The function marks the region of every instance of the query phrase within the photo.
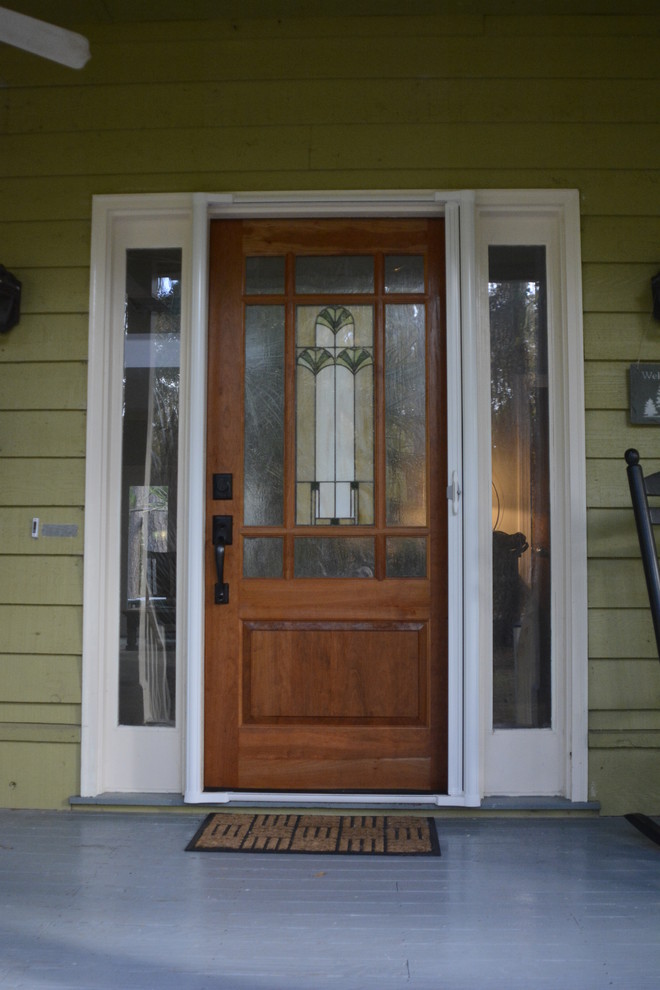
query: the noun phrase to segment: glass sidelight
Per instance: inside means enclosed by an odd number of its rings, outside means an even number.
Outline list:
[[[118,724],[122,725],[173,725],[175,708],[177,496],[179,398],[181,250],[133,249],[127,251],[124,335],[122,459],[122,517]]]
[[[491,357],[492,519],[493,581],[493,726],[497,728],[544,728],[552,725],[551,642],[551,593],[547,287],[545,246],[490,246],[489,251],[489,290]]]

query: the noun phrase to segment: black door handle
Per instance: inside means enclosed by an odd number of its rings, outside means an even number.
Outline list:
[[[217,582],[215,586],[215,604],[227,604],[229,600],[229,585],[224,582],[224,569],[225,551],[226,545],[224,540],[220,539],[214,546],[215,559],[217,575]]]
[[[214,598],[215,604],[227,604],[229,600],[229,585],[224,582],[225,547],[232,544],[233,529],[231,516],[213,516],[213,531],[212,535],[217,575],[217,582],[215,586],[215,594]]]

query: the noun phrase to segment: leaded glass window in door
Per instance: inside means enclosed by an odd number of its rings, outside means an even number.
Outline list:
[[[374,521],[373,498],[374,463],[373,416],[373,309],[369,306],[338,306],[317,307],[299,306],[297,310],[296,341],[296,520],[299,525],[371,525]]]

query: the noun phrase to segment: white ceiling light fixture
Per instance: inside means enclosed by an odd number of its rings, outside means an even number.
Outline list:
[[[75,69],[82,69],[90,57],[89,41],[84,36],[37,19],[0,7],[0,42],[16,47]]]

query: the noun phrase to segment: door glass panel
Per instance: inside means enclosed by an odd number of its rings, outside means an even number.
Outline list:
[[[427,554],[426,537],[393,537],[386,540],[386,577],[391,578],[426,578],[427,573],[426,552]]]
[[[127,250],[123,388],[121,599],[119,661],[119,702],[118,721],[120,725],[174,725],[175,708],[177,503],[181,263],[181,250]]]
[[[327,293],[374,293],[374,258],[370,256],[347,256],[300,256],[296,258],[295,279],[296,292],[300,294]]]
[[[267,538],[256,537],[252,538],[245,538],[243,542],[243,575],[247,578],[281,578],[283,573],[283,540],[279,538]]]
[[[491,405],[493,525],[493,723],[496,728],[543,728],[552,725],[550,597],[551,589],[549,463],[548,362],[545,247],[541,246],[490,246],[489,251],[489,293],[491,349]]]
[[[385,429],[386,451],[386,520],[388,525],[425,526],[427,521],[426,510],[426,409],[425,306],[421,304],[386,305],[385,338]]]
[[[425,289],[424,272],[424,255],[402,255],[398,256],[385,256],[385,293],[423,293]]]
[[[256,256],[245,258],[245,291],[247,295],[283,294],[285,287],[285,258],[281,256]]]
[[[374,540],[370,538],[352,537],[342,539],[312,538],[295,538],[294,543],[294,576],[298,578],[373,578],[375,562],[374,551]]]
[[[244,524],[249,525],[281,525],[283,521],[284,465],[284,307],[277,305],[256,305],[245,307],[244,490]]]
[[[368,306],[320,306],[297,307],[296,332],[296,522],[300,525],[373,525],[374,434],[373,413],[374,353],[373,344],[373,308]]]

